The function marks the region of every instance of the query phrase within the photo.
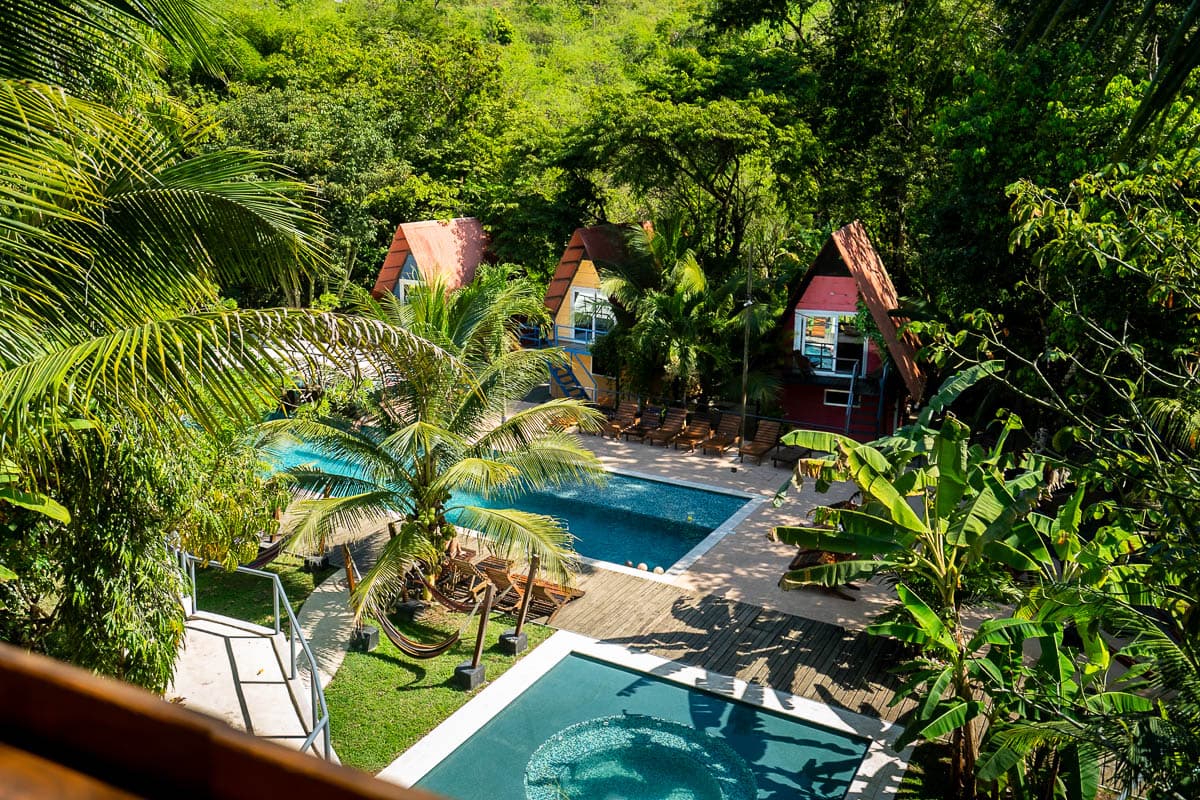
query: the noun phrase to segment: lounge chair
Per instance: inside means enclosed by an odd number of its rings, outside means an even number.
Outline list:
[[[501,570],[506,572],[511,569],[514,561],[493,555],[489,555],[475,563],[474,566],[481,570],[485,570],[490,567],[494,569]]]
[[[686,409],[669,409],[662,425],[656,430],[648,432],[642,441],[654,444],[661,444],[665,446],[675,440],[683,431],[686,425]]]
[[[542,581],[536,581],[532,590],[531,610],[536,606],[539,611],[546,611],[547,622],[551,621],[556,614],[568,603],[584,594],[581,590],[568,589],[558,585]]]
[[[623,432],[627,441],[635,439],[642,442],[649,433],[659,428],[661,423],[661,409],[650,407],[648,406],[642,414],[640,422],[636,425]]]
[[[780,444],[772,457],[772,465],[778,467],[782,466],[792,468],[802,458],[812,453],[811,449],[795,445],[788,445]]]
[[[683,446],[687,446],[689,452],[691,452],[711,435],[712,431],[711,424],[708,420],[695,420],[674,440],[673,444],[676,450]]]
[[[754,439],[739,448],[739,458],[743,460],[748,456],[754,458],[758,464],[762,464],[762,458],[771,450],[777,446],[781,430],[781,423],[773,421],[760,421]]]
[[[639,418],[637,403],[633,401],[622,401],[618,409],[611,419],[604,424],[600,431],[601,436],[611,436],[615,439],[619,439],[625,432],[638,424]]]
[[[451,559],[439,575],[439,586],[449,596],[456,600],[463,599],[478,600],[486,587],[488,579],[481,569],[467,559],[459,557]]]
[[[523,579],[520,580],[520,585],[516,582],[518,576],[510,575],[506,569],[501,569],[491,566],[484,566],[483,570],[489,581],[498,589],[493,601],[493,607],[505,611],[513,611],[520,607],[523,597]]]
[[[740,430],[742,422],[740,415],[728,414],[723,414],[719,422],[716,432],[702,443],[703,452],[707,454],[711,452],[720,454],[740,442]]]

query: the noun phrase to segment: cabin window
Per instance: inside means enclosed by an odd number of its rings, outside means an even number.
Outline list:
[[[606,297],[598,289],[584,288],[572,289],[571,311],[572,317],[572,338],[576,341],[591,341],[607,333],[615,323],[611,305]]]
[[[794,349],[808,361],[814,372],[821,374],[850,376],[856,372],[861,376],[866,373],[867,341],[857,326],[856,316],[835,312],[796,310]]]
[[[826,389],[824,393],[824,405],[844,408],[850,404],[851,398],[850,392],[845,390],[830,389]],[[858,397],[854,397],[853,407],[857,408],[861,406],[861,399]]]
[[[410,290],[421,283],[421,276],[413,255],[409,253],[403,263],[399,277],[393,291],[396,298],[402,303],[407,302],[407,295]]]

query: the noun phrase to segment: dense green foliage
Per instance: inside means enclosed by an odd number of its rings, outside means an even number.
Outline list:
[[[875,554],[788,579],[830,581],[885,568],[902,580],[900,608],[876,629],[921,649],[909,691],[921,700],[910,733],[951,742],[955,795],[1094,797],[1099,759],[1114,758],[1114,780],[1166,796],[1195,794],[1200,554],[1200,266],[1193,69],[1200,63],[1200,19],[1195,2],[995,0],[716,0],[704,4],[533,2],[235,0],[224,23],[203,2],[87,0],[66,4],[11,0],[0,17],[0,479],[5,637],[159,688],[179,633],[166,533],[223,560],[238,560],[270,518],[274,490],[236,435],[294,376],[278,363],[286,352],[309,368],[355,343],[398,376],[377,430],[304,421],[302,433],[372,469],[370,478],[310,507],[313,535],[382,510],[404,518],[401,534],[365,586],[385,585],[450,536],[443,512],[452,484],[489,491],[590,469],[558,427],[589,414],[569,404],[505,418],[503,402],[545,374],[546,357],[511,354],[512,314],[539,320],[538,292],[573,227],[601,220],[657,223],[630,263],[604,269],[619,323],[607,344],[634,388],[674,395],[736,395],[742,331],[754,331],[751,359],[765,398],[776,349],[770,330],[789,282],[834,227],[862,218],[908,304],[935,372],[1003,359],[1005,372],[963,396],[951,415],[938,399],[909,435],[868,447],[832,438],[808,441],[832,453],[815,471],[860,481],[864,507],[831,511],[795,541]],[[497,301],[507,268],[449,302],[435,291],[406,310],[357,298],[345,286],[369,286],[398,221],[474,214],[491,229],[495,254],[536,281]],[[502,537],[565,559],[557,531],[543,521],[491,515]],[[975,593],[1019,597],[1014,617],[965,631],[957,612]],[[377,399],[357,389],[327,399],[329,415],[354,417]],[[238,310],[321,298],[359,313]],[[1134,665],[1120,685],[1104,679],[1115,649]],[[979,751],[968,722],[992,723]],[[1019,657],[1025,638],[1039,642],[1035,664]],[[301,474],[308,488],[326,489],[328,477]],[[910,497],[923,497],[925,514],[905,513]]]
[[[188,513],[189,491],[178,491],[190,482],[185,461],[162,458],[139,442],[137,434],[116,433],[106,447],[94,437],[61,440],[56,447],[52,474],[47,478],[54,494],[72,515],[66,524],[21,508],[4,516],[5,535],[0,540],[0,559],[20,576],[0,585],[0,638],[160,691],[166,688],[183,634],[183,609],[178,599],[183,588],[175,560],[167,545],[174,523]]]

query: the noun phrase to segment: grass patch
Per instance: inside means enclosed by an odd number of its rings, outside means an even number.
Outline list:
[[[468,631],[454,648],[437,658],[416,662],[400,653],[382,636],[377,650],[371,653],[350,652],[325,692],[331,718],[333,746],[343,764],[374,773],[378,772],[474,696],[449,685],[455,667],[472,656],[477,620],[472,620]],[[435,642],[458,630],[465,616],[432,606],[419,622],[392,621],[407,636],[426,643]],[[496,679],[519,659],[499,652],[498,636],[513,623],[504,618],[490,621],[483,657],[489,682]],[[549,637],[554,630],[538,625],[526,625],[530,649]]]
[[[223,615],[269,627],[273,626],[274,617],[271,582],[263,577],[211,568],[196,569],[198,609]],[[279,576],[289,602],[297,613],[304,602],[316,587],[337,569],[332,567],[313,573],[303,571],[303,559],[287,554],[282,554],[263,569]],[[286,614],[284,614],[284,629],[287,629]]]

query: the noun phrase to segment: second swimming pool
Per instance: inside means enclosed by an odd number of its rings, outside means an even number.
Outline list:
[[[659,566],[667,570],[746,504],[748,498],[612,472],[604,487],[566,486],[550,491],[526,493],[510,499],[486,499],[465,494],[455,495],[455,502],[488,507],[511,507],[562,518],[575,538],[575,548],[582,556],[617,564],[646,564],[650,571]]]
[[[658,567],[668,570],[751,501],[749,497],[618,473],[610,473],[610,478],[603,487],[569,485],[546,491],[524,493],[514,497],[484,498],[466,493],[456,493],[452,503],[493,508],[514,508],[561,518],[574,537],[576,551],[584,557],[615,564],[645,564],[648,570]],[[297,445],[275,453],[275,463],[282,468],[307,465],[329,472],[344,474],[345,465]]]
[[[563,800],[768,800],[772,798],[835,800],[845,796],[867,753],[870,740],[578,654],[564,657],[418,780],[416,786],[456,800]]]

